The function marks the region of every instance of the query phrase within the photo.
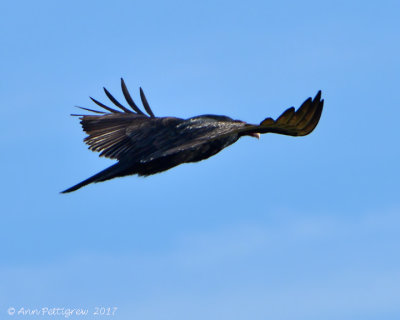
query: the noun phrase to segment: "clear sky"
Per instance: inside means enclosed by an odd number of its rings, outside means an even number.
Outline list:
[[[0,40],[1,148],[0,319],[32,318],[7,314],[7,308],[73,308],[118,307],[113,319],[185,320],[190,319],[308,319],[400,319],[400,198],[399,194],[400,44],[399,1],[173,1],[3,1],[0,6]],[[301,138],[264,134],[260,140],[247,137],[204,162],[183,165],[150,178],[129,177],[93,185],[64,196],[59,192],[114,163],[86,149],[78,119],[69,116],[77,105],[93,108],[89,95],[106,102],[102,87],[107,87],[117,98],[121,98],[119,79],[123,77],[137,101],[141,85],[156,115],[184,117],[212,113],[256,123],[269,116],[277,117],[285,108],[298,105],[321,89],[326,106],[318,127],[311,135]],[[71,319],[91,319],[95,316],[71,316]]]

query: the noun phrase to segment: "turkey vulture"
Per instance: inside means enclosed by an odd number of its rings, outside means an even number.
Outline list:
[[[62,192],[67,194],[93,182],[100,182],[119,177],[136,174],[140,176],[147,176],[167,170],[183,163],[200,161],[209,158],[235,142],[242,136],[250,136],[259,138],[260,134],[267,133],[274,133],[295,136],[303,136],[311,133],[319,121],[325,100],[321,100],[321,91],[318,92],[314,99],[308,98],[296,111],[294,107],[288,108],[276,121],[268,117],[258,125],[251,124],[225,116],[215,115],[203,115],[185,119],[170,117],[156,117],[152,111],[141,87],[140,96],[146,113],[141,110],[132,99],[122,78],[121,85],[123,94],[132,111],[119,102],[104,88],[105,94],[118,109],[109,107],[92,98],[91,100],[106,111],[100,111],[84,108],[80,108],[95,114],[89,115],[79,115],[83,129],[88,135],[84,140],[90,150],[100,152],[100,156],[118,160],[118,162],[93,176]]]

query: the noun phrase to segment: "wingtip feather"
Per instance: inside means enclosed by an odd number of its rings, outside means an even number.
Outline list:
[[[124,80],[121,77],[121,88],[124,96],[127,102],[133,110],[137,112],[139,114],[145,115],[136,104],[132,98],[128,90]]]
[[[140,91],[140,95],[142,103],[146,111],[151,117],[155,117],[155,116],[151,109],[146,97],[142,88],[140,87],[139,86]]]

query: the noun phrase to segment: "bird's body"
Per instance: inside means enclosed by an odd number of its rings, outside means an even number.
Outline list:
[[[293,107],[288,109],[275,121],[270,118],[265,119],[260,125],[252,125],[238,120],[234,120],[226,116],[206,115],[183,119],[172,117],[155,117],[141,89],[140,91],[141,97],[147,115],[138,108],[131,98],[123,80],[121,78],[122,90],[127,101],[133,111],[124,107],[105,89],[106,94],[110,99],[121,111],[106,106],[96,100],[92,100],[110,113],[83,108],[81,108],[98,114],[92,115],[81,115],[81,122],[83,129],[89,135],[84,140],[91,150],[101,152],[100,156],[117,159],[117,163],[82,182],[62,192],[65,193],[74,191],[92,182],[99,182],[118,177],[135,174],[142,176],[147,176],[164,171],[183,163],[200,161],[211,157],[243,136],[257,136],[261,133],[271,132],[295,136],[306,135],[314,129],[318,122],[322,111],[323,104],[320,91],[313,100],[307,99],[296,113]]]

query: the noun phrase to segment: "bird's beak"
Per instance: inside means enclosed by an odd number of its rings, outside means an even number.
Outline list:
[[[260,133],[252,133],[249,135],[258,139],[260,138]]]

